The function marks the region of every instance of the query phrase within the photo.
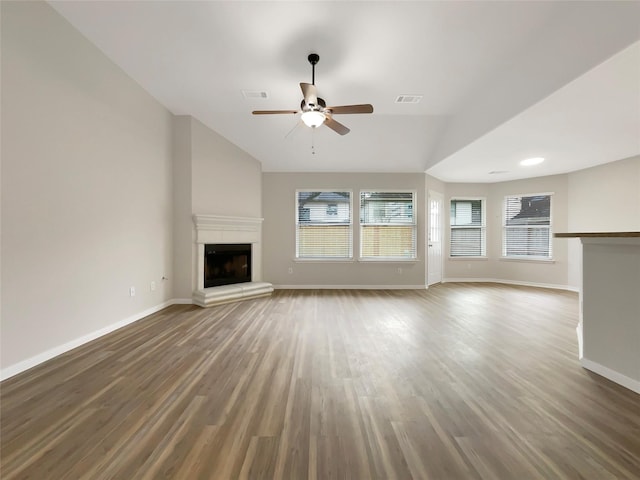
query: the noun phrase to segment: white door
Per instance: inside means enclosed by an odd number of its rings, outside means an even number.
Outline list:
[[[443,205],[444,201],[441,193],[429,191],[428,202],[429,222],[427,236],[427,258],[428,266],[427,285],[431,285],[442,281],[442,252],[443,222],[444,216]]]

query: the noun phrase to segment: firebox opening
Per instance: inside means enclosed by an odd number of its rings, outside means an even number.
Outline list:
[[[204,267],[204,288],[238,283],[251,282],[251,244],[205,244]]]

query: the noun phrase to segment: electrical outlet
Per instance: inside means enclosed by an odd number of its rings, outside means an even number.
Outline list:
[[[150,289],[151,291],[155,291],[156,289],[156,285],[155,281],[152,281],[150,285]]]
[[[136,292],[136,291],[134,286],[131,286],[129,290],[130,296],[133,297],[135,296]]]
[[[397,274],[401,275],[402,273],[402,268],[398,267],[397,270]]]
[[[291,274],[293,273],[293,268],[291,267],[288,268],[288,273]]]

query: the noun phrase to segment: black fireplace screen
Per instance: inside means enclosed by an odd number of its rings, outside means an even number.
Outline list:
[[[205,244],[204,267],[204,288],[238,283],[251,282],[251,244]]]

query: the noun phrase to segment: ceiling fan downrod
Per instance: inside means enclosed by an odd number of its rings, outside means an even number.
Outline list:
[[[315,86],[315,66],[318,62],[319,60],[319,55],[315,53],[311,53],[308,57],[308,61],[312,66],[312,80],[311,84]]]

